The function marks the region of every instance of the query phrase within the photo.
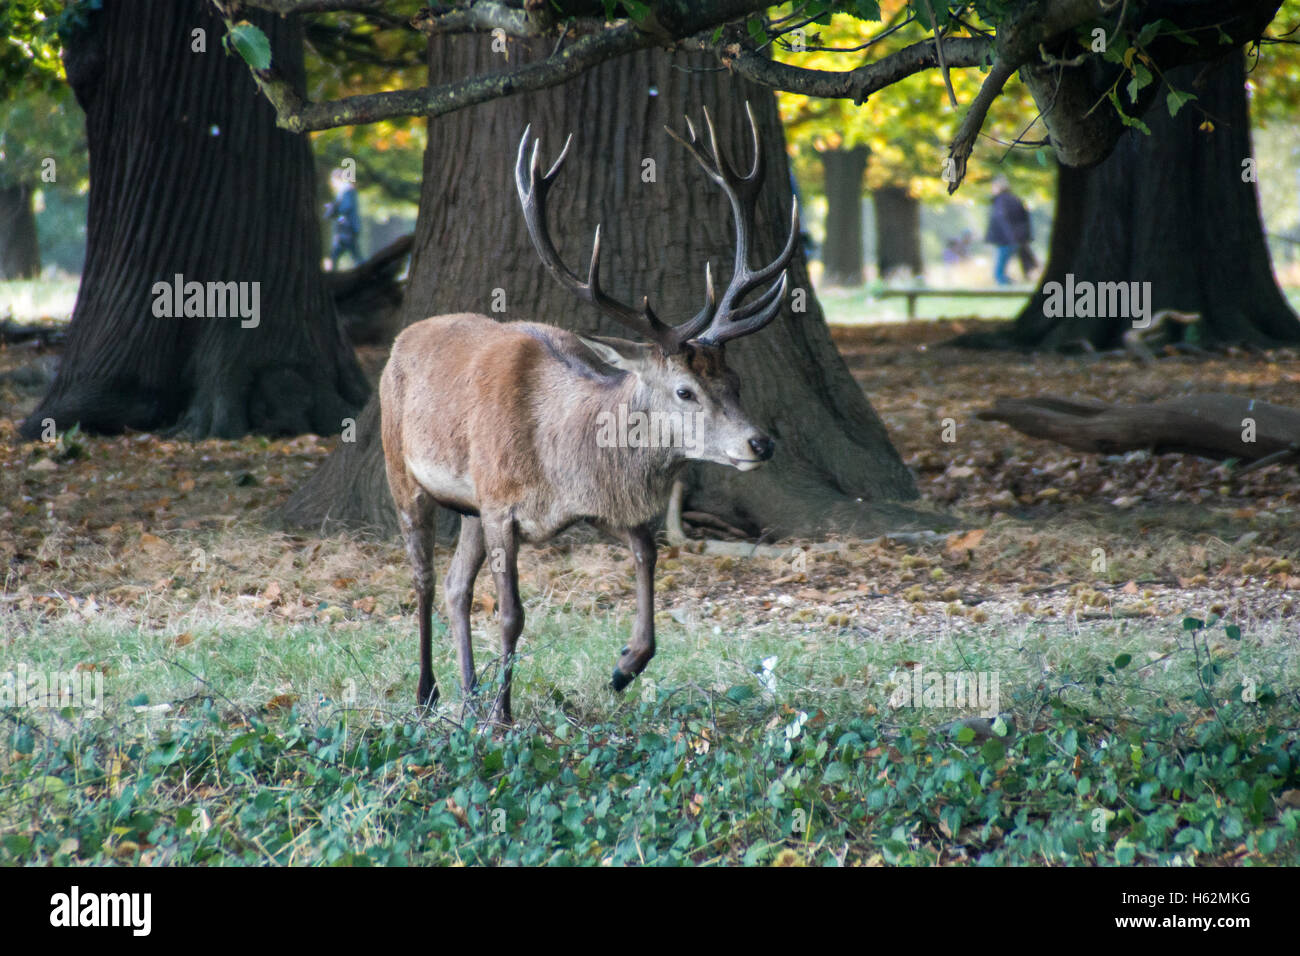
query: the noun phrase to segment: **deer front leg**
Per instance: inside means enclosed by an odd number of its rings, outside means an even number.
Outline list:
[[[643,670],[655,653],[654,616],[654,573],[657,555],[653,531],[648,525],[619,529],[633,556],[635,565],[637,610],[631,642],[623,650],[611,679],[611,685],[615,691],[621,691]]]
[[[462,685],[467,704],[476,689],[476,680],[471,642],[470,618],[475,580],[484,560],[486,551],[481,521],[478,517],[462,516],[458,543],[445,580],[446,606],[452,634],[456,642]]]
[[[500,724],[509,725],[512,721],[511,698],[511,681],[516,645],[524,625],[524,612],[519,595],[517,569],[518,535],[513,520],[508,514],[489,517],[486,513],[482,518],[483,538],[491,571],[495,580],[501,629],[502,685],[493,716]]]
[[[417,497],[407,509],[399,509],[399,522],[413,572],[416,592],[420,648],[420,673],[416,699],[421,706],[430,707],[438,700],[439,693],[431,666],[431,621],[434,592],[434,567],[435,507]]]

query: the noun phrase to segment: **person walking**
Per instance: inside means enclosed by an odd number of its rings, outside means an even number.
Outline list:
[[[994,278],[998,285],[1009,285],[1011,281],[1006,272],[1007,265],[1013,255],[1020,254],[1021,267],[1027,281],[1030,269],[1038,265],[1029,245],[1033,237],[1028,210],[1018,197],[1011,191],[1009,182],[1005,176],[997,176],[992,183],[993,196],[985,241],[996,247]]]
[[[358,194],[354,184],[350,180],[345,170],[340,168],[333,171],[329,182],[336,198],[326,206],[326,215],[331,221],[331,244],[329,258],[329,271],[335,271],[343,253],[350,253],[354,267],[362,262],[358,245],[361,226]]]

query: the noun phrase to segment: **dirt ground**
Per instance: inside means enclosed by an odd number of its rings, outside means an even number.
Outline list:
[[[1295,351],[1202,358],[1171,356],[1144,368],[1127,359],[963,352],[936,345],[971,324],[944,322],[837,329],[834,338],[916,477],[924,503],[956,514],[965,529],[930,543],[844,542],[839,552],[792,552],[785,560],[706,557],[669,549],[661,561],[658,586],[661,614],[686,614],[702,602],[739,622],[811,621],[871,631],[901,619],[920,631],[950,628],[955,617],[971,622],[1048,618],[1059,622],[1219,614],[1243,622],[1283,622],[1289,640],[1300,641],[1295,622],[1300,536],[1296,466],[1274,466],[1238,478],[1216,463],[1181,456],[1084,455],[972,416],[996,397],[1072,393],[1137,404],[1196,391],[1225,391],[1300,407],[1300,356]],[[32,616],[91,615],[114,609],[148,624],[166,621],[168,604],[204,598],[290,621],[332,614],[358,620],[409,612],[413,594],[399,544],[346,535],[323,539],[276,529],[275,510],[337,441],[308,435],[290,440],[187,441],[147,434],[23,443],[15,429],[41,392],[40,370],[53,353],[16,346],[0,353],[0,555],[7,570],[0,594],[0,630]],[[604,607],[631,600],[632,577],[622,549],[578,535],[535,550],[520,561],[525,592]],[[371,349],[362,354],[367,370],[377,374],[385,353]],[[956,441],[940,440],[945,418],[956,421]],[[490,613],[493,598],[481,588],[475,608]]]

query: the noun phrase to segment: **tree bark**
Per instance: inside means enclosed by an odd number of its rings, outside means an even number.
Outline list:
[[[963,336],[954,344],[1051,350],[1087,342],[1099,349],[1116,348],[1134,323],[1134,315],[1094,316],[1046,315],[1047,294],[1072,275],[1074,282],[1151,282],[1150,314],[1165,308],[1202,315],[1195,327],[1200,346],[1247,344],[1263,347],[1300,342],[1300,324],[1273,277],[1253,180],[1243,176],[1243,161],[1252,157],[1243,55],[1239,52],[1213,64],[1184,66],[1167,71],[1172,88],[1198,96],[1171,118],[1162,91],[1144,117],[1152,136],[1128,129],[1109,158],[1091,168],[1060,167],[1057,204],[1048,259],[1041,285],[1007,334]],[[1208,118],[1214,125],[1212,132],[1199,129]]]
[[[716,73],[701,56],[642,51],[590,71],[560,88],[521,95],[444,117],[431,126],[404,319],[407,323],[438,313],[474,310],[505,320],[540,320],[584,332],[626,336],[625,331],[577,302],[545,272],[530,244],[513,183],[513,163],[521,132],[530,122],[549,164],[571,131],[575,140],[563,174],[549,198],[553,233],[562,257],[585,275],[593,228],[602,222],[602,282],[612,295],[632,302],[648,294],[661,317],[682,322],[703,304],[703,264],[711,259],[722,284],[730,272],[734,233],[725,197],[662,128],[710,107],[721,144],[746,165],[745,98],[753,105],[765,148],[766,183],[758,209],[752,262],[773,259],[786,238],[792,197],[782,132],[773,94]],[[903,524],[915,514],[886,500],[915,497],[914,481],[832,343],[820,309],[812,295],[803,256],[798,253],[790,271],[792,291],[781,317],[762,332],[728,345],[729,365],[742,376],[742,399],[754,420],[777,440],[776,459],[748,475],[714,465],[694,465],[684,475],[690,509],[712,513],[749,532],[808,533],[827,527],[868,529]],[[373,399],[358,422],[357,443],[340,446],[287,504],[289,522],[318,528],[332,520],[394,529],[395,523],[380,452],[379,411]],[[490,51],[491,37],[433,37],[430,50],[432,83],[508,66],[549,53],[550,43],[512,43],[509,62]]]
[[[25,279],[38,277],[41,268],[39,248],[33,204],[34,190],[28,183],[0,187],[0,279]]]
[[[830,285],[857,287],[864,283],[864,260],[862,226],[862,198],[863,180],[869,153],[864,145],[849,150],[826,150],[820,154],[824,168],[827,211],[822,258],[825,282]]]
[[[70,40],[65,60],[70,82],[86,114],[91,186],[87,227],[87,258],[61,369],[49,393],[24,425],[24,435],[36,435],[45,419],[102,432],[176,426],[193,436],[235,437],[248,433],[336,433],[364,402],[369,390],[354,354],[338,327],[333,303],[323,282],[312,156],[306,138],[276,129],[273,109],[259,94],[244,63],[221,49],[222,24],[200,0],[107,0],[86,30]],[[221,315],[205,295],[201,315],[167,317],[154,314],[160,300],[155,283],[173,283],[179,274],[185,283],[244,283],[245,303],[257,316]],[[274,62],[291,77],[303,78],[300,21],[249,11],[249,17],[269,36]],[[207,52],[193,51],[196,30],[202,30]]]
[[[920,202],[910,196],[906,187],[886,186],[873,190],[878,274],[883,279],[899,268],[907,268],[914,277],[923,273],[920,237]]]

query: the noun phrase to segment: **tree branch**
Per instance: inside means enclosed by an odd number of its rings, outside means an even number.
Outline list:
[[[276,109],[278,125],[293,132],[305,132],[374,122],[393,117],[419,115],[434,117],[512,94],[546,88],[564,82],[613,57],[654,45],[659,42],[630,23],[617,25],[601,33],[583,37],[555,56],[522,66],[508,73],[481,75],[441,86],[358,95],[317,103],[305,101],[274,68],[253,72],[258,85]]]
[[[769,59],[754,51],[741,48],[737,51],[736,45],[699,41],[698,46],[716,53],[737,74],[770,88],[822,98],[847,98],[859,105],[874,93],[920,71],[938,66],[937,43],[932,39],[912,44],[873,62],[846,72],[828,71],[798,67]],[[951,66],[968,67],[984,65],[993,48],[992,41],[982,38],[945,38],[941,41],[946,62]]]
[[[360,11],[381,9],[387,0],[242,0],[241,6],[265,10],[282,16],[297,13],[320,13],[340,11]]]
[[[968,159],[992,104],[1016,69],[999,57],[994,63],[956,132],[949,150],[949,163],[944,175],[948,182],[948,194],[954,193],[964,179]]]
[[[499,29],[509,36],[520,38],[534,38],[548,34],[556,26],[545,5],[539,6],[537,13],[491,0],[480,0],[467,6],[441,11],[435,8],[423,8],[411,17],[411,24],[426,36],[477,32],[489,33]]]
[[[665,4],[640,22],[620,21],[583,37],[544,60],[525,64],[509,72],[483,75],[440,86],[365,94],[317,103],[305,100],[273,66],[266,70],[252,70],[256,83],[277,111],[277,125],[295,133],[374,122],[394,117],[420,115],[433,117],[516,93],[537,90],[560,84],[612,58],[641,49],[673,43],[677,37],[688,37],[766,8],[768,0],[712,0],[706,3]],[[466,7],[449,10],[432,18],[449,17],[441,25],[450,25],[454,33],[468,28],[467,16],[479,16],[480,31],[486,23],[511,24],[513,29],[532,30],[526,23],[511,18],[520,11],[496,0],[475,0]],[[342,4],[346,0],[247,0],[248,5],[300,13],[317,3]]]

